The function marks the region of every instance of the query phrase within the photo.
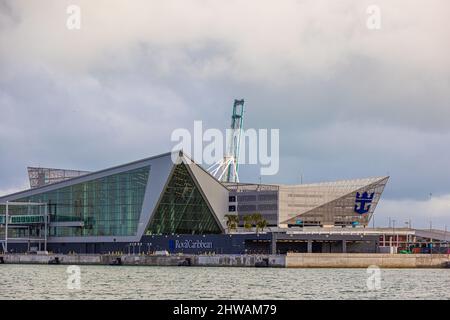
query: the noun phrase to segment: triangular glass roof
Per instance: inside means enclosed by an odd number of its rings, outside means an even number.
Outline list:
[[[176,165],[168,183],[164,191],[147,229],[145,234],[216,234],[221,233],[221,229],[211,210],[185,164],[181,163]]]

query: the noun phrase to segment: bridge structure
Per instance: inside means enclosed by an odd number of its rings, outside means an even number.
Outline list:
[[[29,252],[31,244],[36,244],[39,251],[43,248],[44,252],[47,250],[48,228],[49,223],[48,204],[39,202],[15,202],[7,201],[4,203],[0,203],[0,239],[1,247],[3,252],[8,252],[8,243],[12,241],[14,242],[27,243]]]

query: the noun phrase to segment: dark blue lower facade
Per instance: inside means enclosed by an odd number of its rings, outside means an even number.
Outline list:
[[[248,234],[223,234],[201,235],[155,235],[143,236],[139,242],[130,243],[116,242],[72,243],[65,243],[49,242],[47,248],[49,252],[64,254],[72,253],[85,254],[108,254],[112,253],[129,254],[150,254],[160,251],[167,251],[172,254],[182,253],[190,254],[283,254],[290,252],[336,253],[340,252],[377,253],[378,241],[378,236],[369,236],[335,235],[328,236],[307,234],[297,235],[282,233],[264,233],[258,234],[250,233]],[[9,243],[8,247],[10,252],[21,253],[27,252],[29,248],[28,244],[20,243]]]
[[[270,253],[271,247],[270,248],[272,234],[237,234],[233,235],[215,234],[213,235],[163,235],[143,236],[140,242],[127,243],[119,242],[72,243],[63,243],[49,242],[47,245],[47,251],[55,253],[66,254],[70,253],[89,254],[106,254],[110,253],[135,254],[146,254],[165,250],[173,254],[179,253],[194,254],[235,254]],[[20,253],[27,252],[29,247],[27,243],[8,243],[9,252]]]

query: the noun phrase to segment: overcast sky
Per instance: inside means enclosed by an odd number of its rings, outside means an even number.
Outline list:
[[[376,213],[376,225],[386,225],[389,216],[396,219],[398,226],[411,217],[414,226],[428,227],[431,219],[434,227],[450,226],[450,4],[447,0],[404,0],[205,1],[158,1],[0,0],[0,195],[28,187],[26,166],[37,166],[96,170],[169,151],[173,146],[169,135],[177,128],[193,128],[193,120],[202,120],[205,127],[224,129],[229,126],[232,103],[235,98],[244,98],[246,102],[245,128],[280,128],[280,171],[276,176],[262,177],[262,182],[299,183],[302,174],[304,183],[333,180],[387,175],[391,177]],[[72,4],[81,7],[81,30],[68,30],[66,7]],[[381,29],[367,29],[367,7],[374,4],[381,8]],[[246,165],[241,168],[241,180],[255,182],[259,181],[259,167]]]

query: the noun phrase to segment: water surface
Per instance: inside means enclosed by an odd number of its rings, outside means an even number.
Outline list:
[[[81,266],[81,286],[79,290],[67,288],[67,280],[69,275],[66,271],[67,266],[57,265],[0,265],[0,299],[450,299],[450,269],[381,269],[381,288],[377,290],[368,290],[367,279],[370,275],[365,269],[300,269],[268,268],[188,267]]]

